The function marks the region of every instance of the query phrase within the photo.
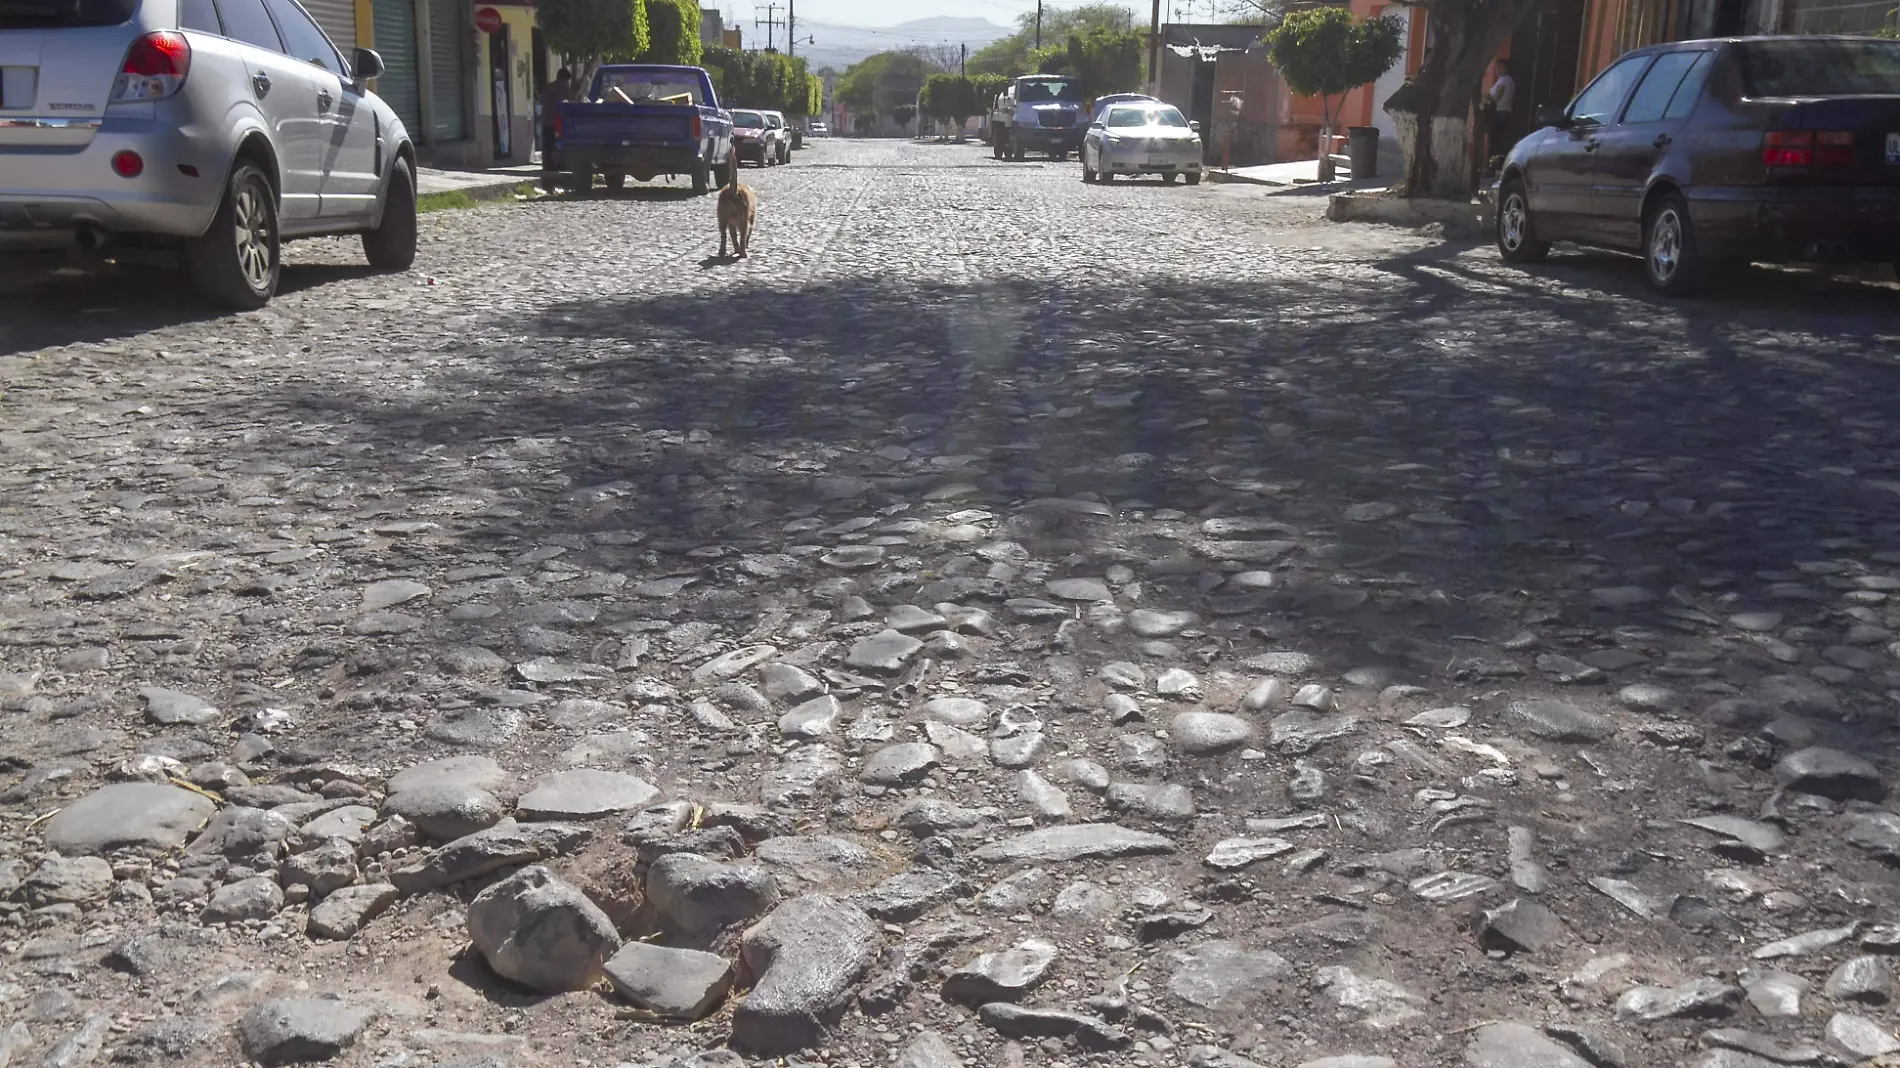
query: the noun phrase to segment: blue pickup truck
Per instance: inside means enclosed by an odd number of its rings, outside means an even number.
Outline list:
[[[619,190],[628,176],[644,183],[659,175],[690,175],[695,193],[704,194],[716,183],[724,185],[732,158],[732,116],[721,107],[707,71],[696,67],[649,64],[612,64],[599,68],[584,101],[562,102],[555,118],[555,143],[552,151],[544,152],[543,183],[548,189],[590,190],[595,173],[601,175],[610,190]]]

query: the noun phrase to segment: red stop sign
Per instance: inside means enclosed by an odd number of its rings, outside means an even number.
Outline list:
[[[474,23],[477,29],[484,33],[493,34],[500,32],[503,27],[503,21],[500,12],[492,7],[484,7],[476,11],[474,15]]]

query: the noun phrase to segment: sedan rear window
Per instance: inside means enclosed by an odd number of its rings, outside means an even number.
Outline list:
[[[140,7],[140,0],[0,0],[0,30],[76,28],[114,26],[129,21]]]
[[[1750,97],[1817,97],[1900,94],[1900,44],[1866,39],[1807,39],[1746,42],[1735,46],[1745,94]]]

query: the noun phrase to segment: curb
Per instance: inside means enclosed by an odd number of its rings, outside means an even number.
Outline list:
[[[1465,238],[1483,238],[1487,232],[1484,206],[1478,201],[1461,202],[1439,199],[1394,197],[1375,194],[1346,192],[1331,194],[1325,217],[1334,222],[1368,222],[1412,228],[1421,228],[1434,224],[1442,225],[1448,237]]]
[[[1290,188],[1287,184],[1233,173],[1215,169],[1208,169],[1203,171],[1207,181],[1214,183],[1229,184],[1244,184],[1275,188]]]
[[[444,188],[424,188],[422,182],[418,182],[418,196],[452,193],[459,193],[476,202],[487,202],[508,198],[521,185],[538,185],[538,178],[516,177],[508,179],[469,185],[451,185]]]

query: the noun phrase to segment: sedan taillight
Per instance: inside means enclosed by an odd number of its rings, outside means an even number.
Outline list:
[[[171,31],[153,31],[142,36],[133,43],[115,80],[111,97],[112,102],[131,102],[161,99],[174,95],[182,88],[190,68],[191,50],[188,40],[183,34]]]
[[[1768,131],[1763,136],[1761,159],[1764,165],[1771,168],[1852,167],[1856,161],[1854,134],[1850,131],[1819,131]]]

